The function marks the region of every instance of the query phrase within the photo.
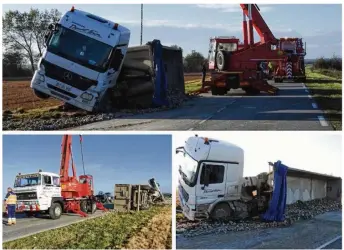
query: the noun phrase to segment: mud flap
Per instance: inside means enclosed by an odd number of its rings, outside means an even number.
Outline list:
[[[273,193],[272,198],[270,202],[269,207],[265,214],[262,215],[262,219],[266,221],[284,221],[285,217],[286,202],[287,192],[287,182],[286,178],[287,172],[288,167],[282,164],[281,161],[278,161],[274,163],[274,182]]]

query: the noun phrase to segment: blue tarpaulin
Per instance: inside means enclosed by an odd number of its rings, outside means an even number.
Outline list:
[[[286,176],[288,167],[282,164],[281,161],[278,161],[274,163],[274,174],[273,193],[268,210],[266,212],[262,217],[264,221],[284,221],[285,217],[286,202],[287,192],[287,183]]]
[[[159,40],[154,40],[153,39],[152,44],[154,63],[154,68],[156,76],[155,81],[155,88],[153,97],[153,101],[154,105],[159,106],[166,106],[168,105],[167,94],[167,82],[164,65],[162,58],[162,50],[163,52],[162,46]]]

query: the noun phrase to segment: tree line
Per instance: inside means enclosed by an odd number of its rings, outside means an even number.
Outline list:
[[[41,10],[31,8],[30,11],[19,12],[18,10],[13,11],[11,10],[6,12],[2,19],[3,23],[3,77],[11,77],[32,76],[35,70],[37,63],[43,52],[44,46],[44,36],[48,26],[51,23],[57,22],[61,18],[61,13],[56,9],[40,11]]]

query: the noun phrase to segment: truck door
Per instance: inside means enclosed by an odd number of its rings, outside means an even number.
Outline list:
[[[201,166],[201,168],[199,172],[199,176],[196,187],[196,204],[207,204],[212,203],[218,199],[224,197],[225,193],[226,181],[226,169],[228,164],[222,163],[205,162]],[[209,182],[207,187],[205,184],[206,175],[210,176],[209,177]]]

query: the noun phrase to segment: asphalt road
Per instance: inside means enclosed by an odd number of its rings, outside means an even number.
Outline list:
[[[79,216],[75,214],[64,214],[57,220],[52,220],[48,218],[44,217],[36,218],[28,218],[24,216],[17,216],[17,225],[8,226],[6,225],[7,219],[3,217],[3,242],[9,241],[25,237],[30,235],[49,230],[57,228],[66,226],[86,219],[98,217],[104,214],[102,211],[97,211],[96,213],[89,216],[85,218]]]
[[[241,90],[232,90],[225,96],[213,96],[209,93],[203,95],[187,102],[182,107],[172,110],[143,114],[94,123],[74,128],[76,130],[156,130],[160,131],[173,130],[283,130],[333,130],[332,126],[325,120],[323,113],[317,106],[303,83],[274,83],[274,85],[280,88],[280,93],[276,96],[270,96],[266,94],[262,94],[255,96],[248,96]]]
[[[325,245],[333,239],[341,235],[342,233],[342,215],[340,210],[335,212],[330,212],[317,216],[313,219],[305,221],[300,221],[289,227],[283,228],[273,228],[241,232],[232,232],[225,234],[212,235],[214,234],[198,236],[190,238],[186,238],[177,235],[176,245],[177,249],[315,249]],[[321,248],[326,249],[341,249],[341,238],[328,245]]]

